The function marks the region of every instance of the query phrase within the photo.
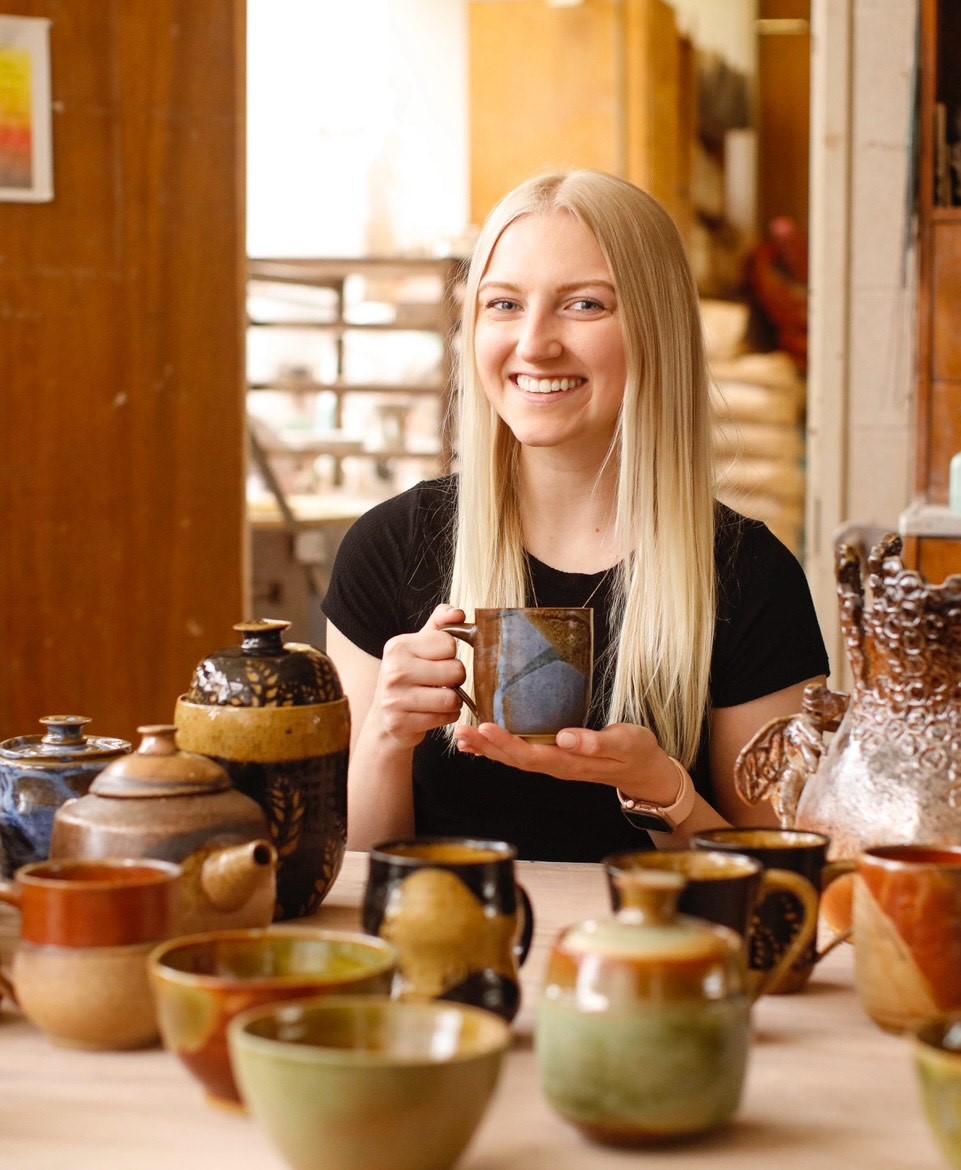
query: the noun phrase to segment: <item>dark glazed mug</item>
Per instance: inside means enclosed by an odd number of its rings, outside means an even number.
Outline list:
[[[473,668],[474,700],[458,688],[454,688],[480,722],[491,722],[530,742],[553,742],[558,730],[586,725],[591,699],[593,664],[593,609],[533,607],[477,609],[474,623],[445,626],[445,631],[472,647],[474,654]]]
[[[529,898],[514,876],[515,848],[505,842],[453,837],[399,840],[379,844],[371,850],[362,912],[363,930],[392,944],[399,955],[395,989],[400,998],[422,1001],[440,999],[470,1004],[493,1011],[509,1022],[520,1008],[519,968],[527,956],[535,923]]]

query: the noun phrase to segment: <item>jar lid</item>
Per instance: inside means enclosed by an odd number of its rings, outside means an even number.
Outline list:
[[[296,642],[284,643],[283,634],[291,626],[289,621],[277,619],[260,619],[238,623],[233,627],[242,637],[240,644],[215,651],[196,666],[186,700],[194,704],[243,707],[285,707],[329,703],[343,698],[343,690],[334,665],[328,656],[312,646]]]
[[[0,757],[21,759],[37,765],[92,761],[122,756],[131,751],[131,744],[123,739],[98,736],[85,736],[82,729],[91,722],[90,717],[78,715],[47,715],[38,721],[47,728],[45,733],[10,738],[0,742]]]
[[[161,797],[210,794],[231,788],[232,784],[227,772],[212,760],[196,753],[180,751],[176,743],[176,727],[172,725],[145,725],[137,728],[142,740],[136,751],[109,764],[94,780],[89,790],[94,795],[124,798]]]

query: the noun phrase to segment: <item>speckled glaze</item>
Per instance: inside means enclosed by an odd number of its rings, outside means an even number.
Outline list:
[[[63,803],[86,793],[91,783],[106,765],[132,748],[129,742],[118,738],[88,737],[82,733],[90,718],[77,715],[50,715],[39,720],[45,729],[43,733],[10,738],[0,743],[0,877],[10,877],[19,866],[48,858],[55,812]]]
[[[282,641],[289,622],[277,620],[242,622],[234,627],[242,636],[241,644],[214,652],[197,665],[189,690],[177,700],[175,718],[181,748],[208,756],[226,770],[235,786],[258,803],[269,820],[271,837],[280,857],[277,884],[277,918],[296,918],[316,911],[340,870],[346,845],[347,807],[347,772],[350,732],[349,708],[332,661],[314,647]]]
[[[552,1107],[589,1137],[610,1144],[644,1144],[699,1133],[728,1121],[739,1105],[748,1054],[750,1000],[742,939],[734,931],[676,914],[676,901],[685,879],[678,872],[652,871],[623,874],[617,880],[630,884],[631,905],[610,919],[580,923],[563,931],[553,948],[538,1009],[536,1046],[545,1094]]]

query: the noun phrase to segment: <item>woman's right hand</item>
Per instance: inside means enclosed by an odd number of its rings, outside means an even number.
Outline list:
[[[463,685],[466,675],[464,664],[456,657],[457,640],[444,632],[444,626],[465,622],[465,612],[443,603],[437,606],[422,629],[415,633],[396,636],[386,642],[369,716],[378,722],[381,732],[400,745],[413,750],[430,731],[454,722],[460,713],[461,701],[452,687]]]

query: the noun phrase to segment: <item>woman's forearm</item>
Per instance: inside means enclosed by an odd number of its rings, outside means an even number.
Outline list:
[[[366,850],[376,843],[390,839],[412,836],[414,832],[414,817],[412,783],[413,749],[402,745],[371,724],[375,721],[368,717],[351,752],[348,775],[348,848]]]

